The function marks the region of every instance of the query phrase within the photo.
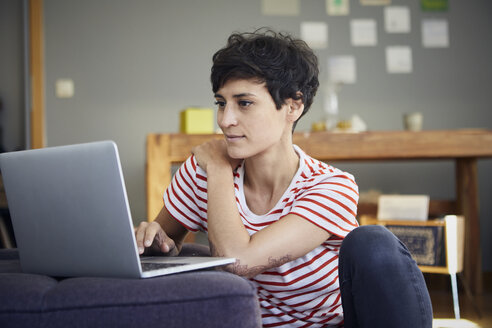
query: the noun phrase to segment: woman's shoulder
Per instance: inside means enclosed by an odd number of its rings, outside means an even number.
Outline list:
[[[299,176],[299,180],[306,182],[317,183],[328,180],[340,180],[338,179],[346,180],[346,184],[352,184],[356,185],[354,176],[350,173],[337,168],[327,163],[321,161],[312,157],[304,152],[303,150],[298,147],[295,148],[298,149],[298,153],[300,157],[300,167],[301,171]]]
[[[200,167],[194,155],[190,155],[181,165],[179,168],[177,173],[189,179],[196,181],[205,181],[207,180],[207,176],[206,172],[202,169]]]

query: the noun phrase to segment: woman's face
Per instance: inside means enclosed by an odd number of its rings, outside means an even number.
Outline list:
[[[290,134],[292,127],[287,118],[288,104],[284,105],[279,109],[277,109],[273,100],[264,83],[259,83],[254,80],[237,79],[228,81],[219,89],[215,95],[216,103],[218,108],[217,117],[217,122],[224,134],[227,145],[228,154],[231,158],[242,159],[248,158],[263,153],[279,143],[286,133]]]

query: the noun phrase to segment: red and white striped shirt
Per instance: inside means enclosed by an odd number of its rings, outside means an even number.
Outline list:
[[[237,206],[244,225],[250,235],[275,222],[288,214],[295,214],[328,231],[332,235],[325,242],[305,255],[292,261],[264,272],[250,279],[256,286],[262,312],[263,327],[322,327],[343,325],[343,316],[338,277],[338,255],[342,240],[349,232],[358,226],[356,219],[358,196],[358,188],[352,175],[310,157],[298,147],[294,146],[300,158],[299,168],[290,185],[274,208],[266,215],[257,215],[251,212],[246,203],[243,186],[244,167],[240,166],[234,173],[234,183]],[[207,175],[197,164],[195,159],[192,155],[180,168],[175,175],[171,184],[164,194],[164,203],[171,215],[189,230],[207,232]]]

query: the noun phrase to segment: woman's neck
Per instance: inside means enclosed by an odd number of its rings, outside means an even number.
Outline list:
[[[290,184],[297,171],[299,164],[299,156],[294,149],[291,142],[269,149],[268,151],[245,160],[244,165],[244,189],[246,200],[250,209],[257,214],[264,214],[273,208]]]

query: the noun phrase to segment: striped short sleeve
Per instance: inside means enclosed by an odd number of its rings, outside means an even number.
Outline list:
[[[190,231],[206,231],[207,205],[206,173],[198,166],[194,156],[190,156],[181,166],[175,174],[170,185],[166,190],[163,197],[164,204],[171,215],[174,218]]]
[[[349,174],[336,169],[332,174],[323,176],[321,179],[314,179],[310,182],[310,186],[305,188],[306,191],[299,195],[294,202],[291,213],[298,215],[329,232],[331,234],[343,238],[358,225],[356,218],[358,197],[358,188],[353,177]]]

